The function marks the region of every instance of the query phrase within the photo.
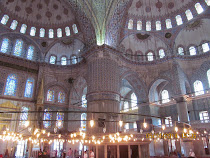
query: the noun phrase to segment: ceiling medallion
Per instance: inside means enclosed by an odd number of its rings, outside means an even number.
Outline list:
[[[70,45],[74,43],[75,42],[71,39],[65,39],[61,41],[62,43],[66,45]]]
[[[140,8],[142,6],[142,2],[139,0],[140,1],[136,2],[136,8]]]
[[[148,12],[146,13],[151,12],[151,7],[149,6],[148,5],[145,9],[145,11]]]
[[[148,34],[143,34],[139,33],[135,35],[137,36],[136,37],[141,40],[143,40],[147,39],[150,35]]]
[[[159,13],[160,11],[160,7],[161,9],[163,5],[162,2],[161,2],[158,0],[158,2],[156,4],[156,8],[158,8]]]
[[[165,38],[171,38],[172,34],[168,32],[168,33],[165,34]]]
[[[171,1],[168,5],[169,10],[170,9],[174,8],[174,3],[172,2]]]
[[[18,12],[22,9],[18,6],[16,6],[15,9],[16,12]]]

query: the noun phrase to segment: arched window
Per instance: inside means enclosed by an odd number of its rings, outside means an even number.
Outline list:
[[[148,62],[149,61],[153,61],[154,59],[153,53],[151,52],[150,51],[147,55]]]
[[[16,95],[17,83],[17,76],[14,74],[10,74],[12,75],[9,75],[7,79],[5,91],[4,95],[16,96],[14,95]]]
[[[142,30],[142,21],[137,21],[137,30]]]
[[[28,119],[28,114],[29,108],[25,107],[22,107],[20,117],[20,124],[21,126],[25,126],[25,124]]]
[[[53,29],[49,29],[49,38],[54,38],[54,33]]]
[[[87,107],[87,104],[86,95],[83,95],[82,98],[82,107]]]
[[[204,91],[202,82],[198,80],[197,79],[194,83],[194,88],[195,94],[196,96],[204,94]]]
[[[137,102],[137,98],[134,92],[133,94],[132,92],[131,97],[131,106],[132,110],[138,109]]]
[[[189,49],[190,55],[196,55],[196,48],[193,46],[192,45]]]
[[[20,33],[21,33],[25,34],[27,27],[27,25],[26,24],[22,24],[20,31]]]
[[[133,124],[133,128],[136,129],[137,129],[137,123],[135,121]]]
[[[76,35],[78,33],[78,29],[76,25],[77,24],[74,24],[72,25],[73,31]]]
[[[165,57],[165,53],[163,49],[160,49],[159,52],[159,56],[160,58],[164,58]]]
[[[4,15],[1,20],[1,23],[4,25],[6,25],[9,19],[9,16],[8,15]]]
[[[32,60],[33,58],[34,51],[34,47],[33,46],[29,46],[28,48],[27,55],[27,59]]]
[[[61,65],[67,65],[67,58],[65,57],[61,57]]]
[[[65,101],[65,93],[60,91],[58,94],[58,102],[60,103],[64,103]]]
[[[54,101],[54,91],[52,90],[48,90],[47,93],[47,101]]]
[[[86,113],[82,113],[81,116],[81,127],[83,131],[86,131],[86,124],[87,114]]]
[[[205,0],[206,3],[209,7],[210,5],[210,0]]]
[[[199,116],[202,123],[208,123],[209,122],[209,118],[208,111],[201,111],[200,113],[199,111]]]
[[[209,85],[210,88],[210,68],[207,72],[207,76]]]
[[[167,90],[163,90],[161,93],[162,99],[162,103],[166,103],[170,101],[169,96],[169,94]]]
[[[9,46],[9,39],[8,38],[4,38],[2,42],[1,49],[2,54],[3,53],[7,53]]]
[[[184,55],[184,48],[182,47],[178,47],[178,54],[180,55]]]
[[[178,15],[174,18],[176,18],[177,25],[182,25],[183,23],[181,15]]]
[[[44,119],[43,124],[45,128],[47,128],[51,127],[51,121],[48,121],[52,119],[52,113],[50,111],[52,110],[48,109],[43,110],[46,112],[44,112],[44,116],[43,121]]]
[[[15,30],[17,27],[18,22],[15,20],[13,20],[10,27],[12,30]]]
[[[171,19],[166,19],[165,23],[166,21],[166,28],[168,29],[172,28],[172,26]]]
[[[46,29],[42,28],[40,30],[40,35],[38,36],[43,37],[45,36],[45,30]]]
[[[157,31],[161,30],[161,21],[156,21],[156,29]]]
[[[21,40],[16,40],[14,51],[14,55],[17,56],[21,56],[23,44],[23,41]]]
[[[64,120],[64,113],[60,112],[57,112],[57,114],[56,121],[57,119],[56,123],[56,127],[60,129],[63,128]]]
[[[133,29],[133,20],[131,18],[128,23],[128,29]]]
[[[28,78],[26,82],[25,90],[24,97],[31,98],[33,94],[33,93],[34,79],[32,78]]]
[[[204,53],[208,52],[210,49],[209,44],[208,43],[204,43],[203,45],[202,43],[202,49]]]
[[[36,28],[35,27],[31,27],[30,34],[31,36],[35,36],[36,30]]]
[[[127,130],[129,130],[129,123],[125,123],[124,129],[125,128]]]
[[[77,62],[77,57],[76,56],[72,56],[71,59],[72,64],[76,64]]]
[[[146,24],[146,31],[151,31],[151,21],[147,21]]]
[[[192,13],[189,9],[185,11],[186,16],[188,20],[194,19],[193,18],[193,17]]]
[[[200,3],[196,3],[195,6],[196,10],[198,14],[201,14],[204,10]]]
[[[129,111],[129,105],[127,101],[125,101],[124,104],[124,109],[123,107],[124,112],[125,112]]]
[[[56,62],[56,56],[52,55],[50,57],[50,64],[55,64]]]
[[[62,30],[63,29],[59,28],[57,30],[57,36],[58,38],[62,37]]]
[[[67,25],[67,27],[65,27],[65,30],[66,36],[70,36],[70,29]]]

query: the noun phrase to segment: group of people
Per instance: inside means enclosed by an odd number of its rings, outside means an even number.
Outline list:
[[[90,158],[94,158],[95,156],[93,151],[91,150],[90,149],[89,157],[88,156],[88,151],[85,151],[84,154],[84,158]]]
[[[171,152],[169,156],[171,157],[176,156],[179,158],[183,157],[182,156],[181,153],[176,150],[172,152]],[[196,158],[195,154],[191,148],[190,151],[188,155],[189,155],[188,158]]]

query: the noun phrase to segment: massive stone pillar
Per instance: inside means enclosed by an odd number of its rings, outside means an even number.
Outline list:
[[[119,112],[120,94],[119,95],[120,89],[120,83],[119,68],[118,63],[114,60],[117,60],[115,55],[111,52],[102,46],[86,58],[88,67],[87,90],[88,90],[87,95],[87,112],[106,112],[106,114],[102,113],[88,113],[87,119],[89,120],[93,119],[95,122],[94,128],[90,128],[89,121],[87,128],[88,133],[95,134],[104,132],[104,125],[106,129],[106,133],[112,133],[117,132],[117,123],[111,122],[106,121],[118,121],[118,115],[113,114],[113,112]],[[105,119],[105,125],[103,122],[103,120],[98,123],[98,119]]]
[[[177,110],[179,117],[180,121],[183,122],[187,123],[188,121],[188,111],[186,99],[183,97],[178,97],[177,99],[176,97],[177,106]]]

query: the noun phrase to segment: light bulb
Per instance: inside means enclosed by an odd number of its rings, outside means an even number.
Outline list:
[[[204,130],[204,134],[208,133],[206,132],[208,131]]]
[[[25,127],[28,127],[30,123],[29,121],[25,121],[25,125],[24,123]]]
[[[48,134],[48,138],[50,136],[50,132],[48,132],[47,136]]]
[[[175,131],[178,132],[178,127],[175,127]]]
[[[184,129],[184,133],[187,133],[187,129],[185,127]]]
[[[147,128],[147,123],[145,121],[143,124],[144,129],[145,128]]]
[[[119,121],[119,126],[122,127],[123,125],[123,121]]]
[[[94,125],[94,120],[90,120],[90,126],[93,127]]]
[[[162,130],[165,130],[166,127],[163,123],[162,128]]]
[[[62,123],[60,119],[58,122],[58,127],[61,127]]]

